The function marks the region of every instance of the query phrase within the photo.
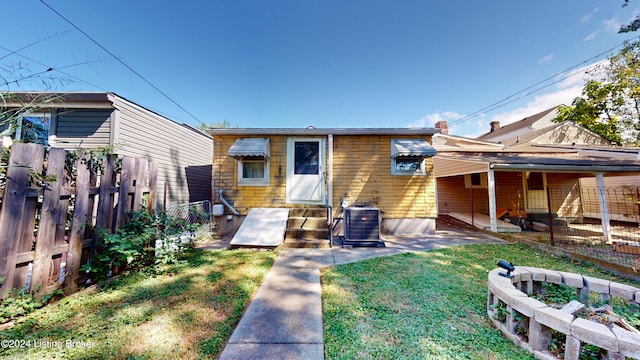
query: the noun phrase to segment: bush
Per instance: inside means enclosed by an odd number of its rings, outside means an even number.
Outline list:
[[[168,216],[164,213],[148,212],[144,207],[139,210],[129,213],[128,221],[119,228],[116,233],[110,234],[104,229],[96,227],[96,233],[101,242],[101,246],[96,257],[88,268],[95,275],[97,280],[109,277],[125,270],[131,270],[158,265],[164,265],[177,262],[180,252],[193,244],[193,226],[181,219]]]

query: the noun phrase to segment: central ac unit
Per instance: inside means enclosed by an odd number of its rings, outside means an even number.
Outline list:
[[[344,209],[344,217],[345,223],[344,236],[345,240],[352,241],[380,241],[380,211],[378,208],[364,207],[348,207]]]

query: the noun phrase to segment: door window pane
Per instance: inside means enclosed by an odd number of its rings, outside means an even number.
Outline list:
[[[312,141],[314,142],[295,142],[295,162],[294,173],[298,175],[301,174],[310,174],[315,175],[319,174],[319,142]]]

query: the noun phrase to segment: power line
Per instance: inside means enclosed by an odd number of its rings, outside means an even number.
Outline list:
[[[609,53],[619,47],[624,45],[628,40],[627,40],[590,58],[568,68],[558,73],[548,77],[510,95],[499,101],[493,103],[483,108],[454,121],[449,124],[454,125],[459,124],[477,116],[478,115],[483,113],[492,111],[512,103],[523,98],[531,95],[550,86],[558,83],[571,77],[583,73],[575,73],[567,75],[541,87],[537,88],[535,87],[558,77],[558,75],[567,73],[587,63],[591,62]],[[514,99],[509,100],[515,96],[523,93],[530,89],[534,89]],[[640,38],[640,36],[630,39],[633,40]]]
[[[108,54],[128,69],[138,77],[145,82],[150,86],[161,94],[179,108],[199,123],[207,125],[201,121],[177,102],[164,92],[139,73],[127,64],[121,59],[117,57],[110,51],[87,33],[77,26],[72,22],[48,4],[44,0],[40,0],[43,4],[60,17],[81,33]]]
[[[50,39],[59,35],[67,33],[67,31],[64,32],[55,34],[54,34],[41,39],[33,42],[24,46],[23,47],[13,51],[6,49],[4,50],[8,51],[8,54],[3,55],[5,56],[0,57],[0,60],[2,60],[27,48],[42,42]]]
[[[82,79],[67,73],[60,70],[61,68],[54,68],[47,65],[32,58],[26,56],[18,52],[25,48],[24,47],[18,50],[12,51],[4,47],[0,46],[0,48],[10,53],[4,57],[14,54],[19,56],[25,59],[49,69],[51,69],[64,75],[69,78],[79,81],[104,91],[109,91],[103,88],[102,87]],[[71,66],[65,66],[63,68],[67,68]],[[101,60],[96,60],[99,61]],[[79,65],[81,64],[76,64]]]

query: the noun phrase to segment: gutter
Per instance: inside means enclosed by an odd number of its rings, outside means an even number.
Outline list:
[[[220,189],[219,192],[220,199],[223,204],[235,215],[239,216],[240,214],[224,197],[223,195],[224,191],[223,189]]]
[[[500,164],[490,163],[489,166],[490,169],[510,171],[532,171],[575,172],[640,172],[640,165],[625,166],[619,165],[565,165],[521,164]]]

